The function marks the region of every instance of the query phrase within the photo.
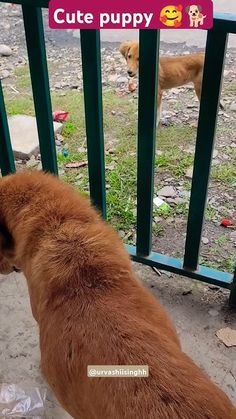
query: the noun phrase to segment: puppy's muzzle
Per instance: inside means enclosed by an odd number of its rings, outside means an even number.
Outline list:
[[[132,71],[128,70],[127,72],[130,77],[134,77],[135,75]]]

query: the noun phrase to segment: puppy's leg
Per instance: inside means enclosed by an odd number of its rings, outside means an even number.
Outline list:
[[[199,75],[194,82],[194,88],[197,96],[199,100],[199,103],[201,99],[202,83],[202,73],[200,74]],[[220,100],[219,106],[221,110],[224,110],[224,107]]]
[[[190,27],[193,27],[194,26],[193,22],[194,23],[192,19],[190,19]]]
[[[199,103],[201,99],[202,83],[202,79],[203,75],[202,71],[200,72],[199,73],[194,81],[194,88],[197,96],[199,100]]]

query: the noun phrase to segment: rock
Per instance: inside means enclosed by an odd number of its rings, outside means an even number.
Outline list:
[[[12,52],[11,48],[6,45],[2,44],[0,44],[0,55],[3,56],[8,56],[12,55],[13,51]]]
[[[120,85],[128,83],[128,78],[126,77],[121,77],[123,76],[119,77],[116,81],[118,86],[119,85]]]
[[[185,200],[190,198],[191,192],[186,190],[183,190],[179,192],[179,196]]]
[[[122,230],[121,229],[118,233],[121,238],[124,238],[125,236],[125,232]]]
[[[112,83],[117,81],[118,76],[117,75],[117,74],[113,75],[109,75],[108,78],[108,82]],[[127,82],[127,79],[126,80]]]
[[[230,108],[230,110],[236,112],[236,102],[232,102]]]
[[[213,153],[213,159],[215,159],[218,155],[218,153],[219,155],[218,150],[214,150]]]
[[[236,330],[229,328],[231,327],[227,327],[222,329],[221,329],[216,332],[216,335],[219,339],[221,341],[225,344],[226,347],[232,347],[236,346]]]
[[[188,168],[185,174],[186,177],[190,179],[192,179],[193,175],[193,167],[189,167],[191,168]]]
[[[214,309],[210,309],[208,312],[211,317],[217,317],[219,315],[219,311],[218,311]]]
[[[202,243],[205,245],[209,243],[209,239],[205,237],[202,237]]]
[[[232,231],[230,235],[230,239],[234,241],[236,241],[236,230],[234,231]]]
[[[167,197],[176,197],[177,195],[177,194],[175,190],[172,186],[166,186],[159,191],[158,192],[158,196]]]
[[[31,116],[23,115],[16,115],[8,118],[8,121],[13,151],[15,158],[24,160],[28,160],[33,155],[37,155],[39,152],[39,144],[37,128],[36,122],[36,118]],[[58,132],[63,128],[61,123],[54,122],[54,132],[56,133]]]
[[[10,76],[10,72],[7,70],[2,70],[0,74],[0,79],[5,79],[9,77]]]

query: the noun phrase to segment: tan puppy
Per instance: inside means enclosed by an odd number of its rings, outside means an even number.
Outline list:
[[[161,57],[159,63],[158,95],[158,124],[160,120],[161,106],[163,91],[169,89],[181,86],[186,84],[192,82],[197,96],[200,102],[201,95],[202,81],[204,62],[204,53],[198,53],[185,56],[165,57]],[[139,66],[139,44],[135,41],[129,41],[122,43],[119,50],[125,58],[127,62],[127,71],[129,76],[133,77],[137,74]]]
[[[128,255],[115,231],[103,221],[86,199],[82,197],[69,186],[61,182],[55,177],[36,172],[21,173],[0,179],[0,223],[1,227],[0,272],[9,272],[15,266],[22,269],[27,279],[32,311],[39,326],[42,371],[57,398],[72,417],[78,419],[236,419],[236,411],[229,399],[182,351],[173,325],[164,309],[144,287],[137,281]],[[87,365],[149,365],[150,374],[148,378],[87,378]]]
[[[189,15],[190,23],[190,27],[193,27],[198,28],[199,23],[201,25],[205,24],[204,23],[204,19],[206,18],[206,15],[203,15],[201,12],[202,9],[201,6],[197,5],[193,5],[186,7],[186,11]]]

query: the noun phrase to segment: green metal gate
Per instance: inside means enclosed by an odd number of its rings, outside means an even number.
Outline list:
[[[152,236],[153,188],[154,180],[154,164],[156,140],[156,108],[159,43],[159,30],[140,31],[139,97],[138,140],[137,205],[137,239],[136,246],[127,245],[127,249],[133,260],[195,279],[230,289],[230,304],[236,307],[236,270],[234,275],[198,265],[199,253],[214,142],[224,61],[229,33],[236,33],[236,16],[226,15],[215,15],[213,29],[208,31],[200,113],[197,134],[193,176],[185,248],[183,259],[177,259],[153,252],[151,248]],[[100,44],[100,32],[93,30],[82,30],[81,35],[81,43],[83,74],[89,175],[91,199],[106,218],[106,201],[103,123],[101,69]],[[49,0],[15,0],[14,3],[22,5],[24,23],[36,117],[43,170],[57,174],[57,163],[47,65],[41,9],[48,6]],[[2,176],[15,171],[14,159],[12,151],[2,88],[0,81],[0,164]],[[10,0],[0,0],[5,3],[10,3]]]

